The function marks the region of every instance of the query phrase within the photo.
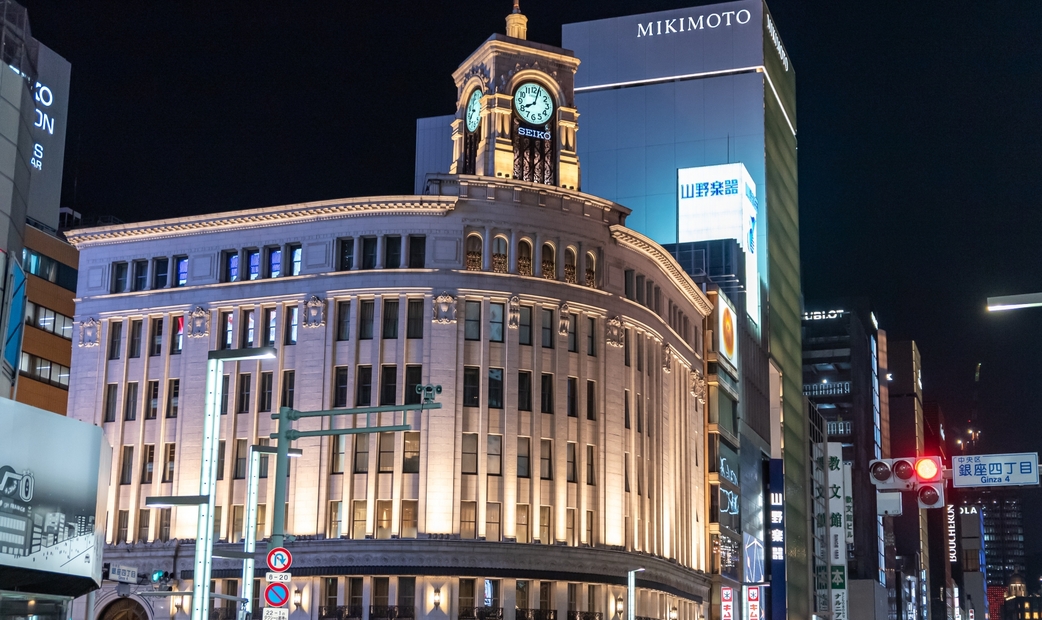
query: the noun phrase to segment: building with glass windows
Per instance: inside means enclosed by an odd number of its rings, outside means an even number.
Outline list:
[[[708,614],[704,321],[711,311],[710,300],[661,246],[625,226],[629,209],[578,190],[572,79],[577,61],[569,51],[525,40],[525,17],[516,11],[507,18],[507,36],[493,35],[456,70],[457,112],[452,121],[453,173],[426,176],[423,195],[356,198],[77,230],[68,235],[81,256],[69,415],[102,426],[114,449],[109,493],[106,562],[173,573],[178,591],[191,588],[197,509],[147,507],[146,497],[198,494],[207,352],[273,344],[277,359],[228,362],[223,374],[214,527],[218,550],[242,549],[248,446],[268,443],[276,427],[270,415],[281,406],[307,411],[418,404],[417,385],[441,385],[440,408],[299,421],[298,430],[409,425],[411,430],[295,440],[303,455],[290,461],[288,504],[274,506],[274,463],[260,462],[258,539],[270,537],[274,511],[285,513],[293,560],[294,613],[317,619],[379,620],[383,618],[601,620],[625,612],[626,573],[639,568],[635,616],[697,620]],[[212,585],[219,594],[260,593],[264,554],[243,584],[240,561],[216,559]],[[173,613],[133,594],[123,599],[106,585],[88,619],[133,612],[153,619]]]

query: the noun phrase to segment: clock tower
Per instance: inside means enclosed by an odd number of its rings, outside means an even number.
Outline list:
[[[580,189],[580,172],[575,143],[578,113],[574,106],[574,78],[579,62],[571,51],[526,40],[527,18],[521,13],[515,0],[513,12],[506,17],[506,35],[494,34],[469,56],[453,74],[458,93],[456,117],[452,124],[453,160],[450,171],[455,174],[470,174],[522,180],[576,190]]]

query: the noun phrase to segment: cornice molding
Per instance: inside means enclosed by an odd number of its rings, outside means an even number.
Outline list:
[[[69,231],[65,234],[69,243],[80,250],[96,244],[176,237],[205,232],[216,232],[240,228],[257,228],[285,224],[385,214],[408,215],[446,215],[453,210],[458,202],[458,196],[401,196],[365,197],[279,206],[233,212],[228,212],[163,220],[89,228]]]
[[[611,235],[618,243],[635,251],[643,253],[659,264],[662,270],[685,295],[689,301],[702,313],[703,318],[710,315],[713,307],[708,298],[695,284],[673,257],[659,245],[650,239],[632,230],[620,225],[610,225]]]

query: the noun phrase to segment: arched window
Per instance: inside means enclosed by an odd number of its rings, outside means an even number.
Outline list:
[[[596,287],[596,259],[593,252],[586,252],[585,277],[585,285],[589,287]]]
[[[508,243],[506,237],[502,236],[497,236],[493,239],[492,248],[492,271],[498,273],[508,273],[507,251]]]
[[[565,251],[565,260],[564,271],[565,281],[573,284],[577,283],[576,276],[577,269],[576,260],[576,252],[574,248],[568,247]]]
[[[466,248],[466,266],[467,270],[478,271],[482,269],[482,237],[478,234],[474,233],[467,237]]]
[[[517,270],[519,275],[528,276],[533,276],[532,247],[529,241],[525,240],[521,240],[518,247],[518,261]]]
[[[544,243],[542,247],[541,256],[542,276],[546,279],[556,279],[555,247],[550,243]]]

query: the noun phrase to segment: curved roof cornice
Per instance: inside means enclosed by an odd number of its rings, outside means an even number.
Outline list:
[[[659,245],[650,239],[639,233],[620,225],[612,225],[610,228],[612,236],[619,244],[646,255],[658,264],[660,268],[685,295],[690,303],[694,305],[704,317],[711,315],[713,307],[708,298],[693,281],[672,256]]]

